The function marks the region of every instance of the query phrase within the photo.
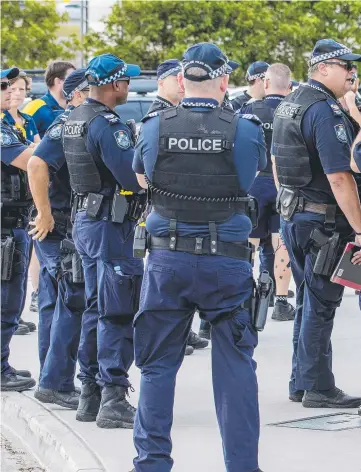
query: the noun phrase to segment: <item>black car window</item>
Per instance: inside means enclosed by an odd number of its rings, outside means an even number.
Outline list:
[[[142,100],[141,105],[143,116],[145,116],[148,111],[150,107],[153,102],[153,101],[149,100],[151,101],[143,101]]]
[[[124,122],[130,119],[134,119],[138,124],[140,122],[143,116],[143,114],[140,103],[139,101],[130,101],[126,103],[115,107],[115,110]]]

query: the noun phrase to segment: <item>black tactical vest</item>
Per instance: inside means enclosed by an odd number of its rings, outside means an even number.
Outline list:
[[[265,137],[265,141],[267,150],[267,165],[265,169],[261,172],[262,175],[266,175],[273,176],[271,156],[271,152],[273,129],[273,124],[275,109],[274,109],[267,105],[267,100],[265,99],[263,100],[257,100],[252,102],[247,105],[247,109],[248,111],[248,106],[251,107],[251,113],[255,115],[262,121],[262,125]]]
[[[162,110],[173,107],[173,106],[169,101],[164,99],[161,97],[157,96],[155,100],[153,102],[148,110],[147,114],[143,117],[141,121],[144,122],[149,118],[153,117],[155,113],[161,110]]]
[[[276,110],[274,117],[273,132],[273,147],[279,183],[284,186],[293,187],[303,187],[307,185],[312,181],[312,187],[316,189],[325,190],[329,189],[329,184],[325,174],[313,175],[312,172],[309,152],[302,134],[301,126],[303,117],[311,105],[320,101],[327,100],[328,96],[323,92],[308,86],[301,86],[297,90],[293,92],[284,99]]]
[[[87,131],[90,124],[97,116],[101,115],[106,116],[113,115],[117,118],[118,117],[115,112],[104,105],[96,103],[89,103],[87,102],[72,110],[63,128],[63,146],[70,177],[70,184],[73,191],[78,194],[85,194],[89,192],[100,193],[107,193],[109,187],[113,186],[114,179],[112,177],[110,172],[100,158],[96,161],[87,149],[86,144]]]
[[[239,117],[232,111],[219,107],[207,112],[196,112],[181,106],[177,106],[160,112],[159,151],[152,175],[151,184],[157,189],[152,194],[152,201],[155,211],[164,217],[191,223],[206,223],[210,221],[221,222],[226,220],[236,213],[244,213],[244,207],[238,202],[236,197],[245,197],[246,193],[241,190],[237,173],[233,158],[233,151],[236,129]]]
[[[246,92],[242,92],[242,94],[231,100],[231,103],[233,110],[237,111],[237,110],[241,109],[243,105],[249,101],[252,97]]]

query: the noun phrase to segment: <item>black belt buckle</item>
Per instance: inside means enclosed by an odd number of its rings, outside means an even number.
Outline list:
[[[300,213],[304,212],[305,205],[305,201],[304,197],[299,197],[298,199],[297,212],[301,212]]]
[[[195,249],[194,253],[200,255],[202,254],[203,244],[203,238],[198,237],[194,239],[196,240],[195,244]]]

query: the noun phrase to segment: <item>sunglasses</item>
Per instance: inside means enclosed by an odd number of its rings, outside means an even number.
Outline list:
[[[336,61],[324,61],[325,64],[332,65],[338,65],[342,67],[346,70],[350,72],[351,71],[355,68],[356,68],[356,66],[355,64],[350,62],[344,63]]]
[[[11,86],[10,82],[8,81],[2,81],[1,84],[1,90],[3,91],[7,90],[7,88]]]
[[[128,86],[130,83],[130,78],[128,77],[123,77],[125,78],[117,79],[116,82],[123,82],[121,81],[127,82]]]

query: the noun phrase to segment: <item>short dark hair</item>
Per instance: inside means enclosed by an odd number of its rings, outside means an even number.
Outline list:
[[[55,79],[58,78],[64,81],[67,71],[70,69],[76,69],[72,63],[63,61],[54,61],[49,64],[46,70],[45,75],[45,81],[48,88],[50,88],[54,86]]]

